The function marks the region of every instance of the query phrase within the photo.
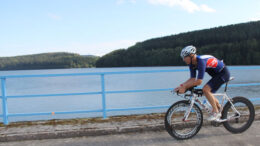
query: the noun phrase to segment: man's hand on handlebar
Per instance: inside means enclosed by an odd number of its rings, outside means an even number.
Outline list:
[[[176,88],[173,90],[179,94],[181,94],[185,93],[186,89],[184,86],[180,86]]]

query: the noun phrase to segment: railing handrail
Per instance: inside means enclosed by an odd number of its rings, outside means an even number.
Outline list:
[[[24,98],[41,97],[47,97],[64,96],[70,96],[87,95],[93,95],[102,94],[101,90],[100,92],[96,91],[98,92],[84,92],[78,93],[80,92],[70,93],[66,93],[48,94],[34,94],[22,95],[18,95],[4,96],[7,98]],[[120,90],[104,91],[105,94],[112,94],[129,93],[138,92],[142,92],[165,91],[169,91],[174,89],[172,88],[163,88],[157,89],[153,88],[155,89],[151,89],[135,90]],[[229,84],[228,87],[237,87],[254,86],[260,86],[260,83],[249,83],[247,84]],[[202,88],[202,86],[198,86],[198,88]],[[222,85],[221,88],[222,88],[226,85]],[[1,98],[3,97],[1,96],[0,96]]]

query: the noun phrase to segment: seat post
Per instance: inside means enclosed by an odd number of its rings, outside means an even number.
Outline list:
[[[227,90],[227,88],[229,81],[230,81],[234,79],[234,77],[230,77],[229,79],[230,80],[226,82],[226,84],[224,92],[228,91]]]
[[[227,82],[226,83],[224,92],[228,91],[227,90],[227,86],[229,81]]]

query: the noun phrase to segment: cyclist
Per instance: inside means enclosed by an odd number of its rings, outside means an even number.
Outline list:
[[[206,72],[212,77],[206,84],[203,88],[203,92],[212,107],[212,113],[208,119],[210,121],[217,120],[221,117],[221,113],[219,111],[221,106],[220,105],[218,99],[215,98],[212,93],[215,93],[221,86],[223,84],[229,80],[230,76],[229,70],[227,68],[224,63],[213,56],[209,55],[196,55],[196,47],[192,46],[187,46],[183,48],[180,55],[185,63],[189,65],[190,73],[190,77],[186,82],[182,83],[179,87],[175,88],[175,92],[184,93],[188,88],[199,85],[201,84],[205,73]],[[196,78],[196,70],[198,70],[198,74]]]

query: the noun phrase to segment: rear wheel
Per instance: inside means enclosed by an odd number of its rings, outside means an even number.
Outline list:
[[[252,103],[247,98],[243,97],[236,97],[232,98],[233,102],[232,102],[235,108],[239,113],[238,113],[233,109],[231,104],[229,102],[224,106],[223,110],[223,114],[222,119],[227,119],[229,120],[223,123],[223,124],[225,128],[229,131],[233,133],[239,133],[243,132],[249,128],[253,122],[254,121],[255,113],[254,107]]]
[[[166,113],[165,118],[165,127],[168,133],[173,137],[179,140],[182,140],[191,138],[197,134],[201,127],[203,122],[203,116],[201,110],[195,103],[191,111],[187,120],[185,121],[183,121],[184,116],[187,110],[188,111],[190,107],[190,105],[189,101],[183,100],[173,104],[168,110]]]

